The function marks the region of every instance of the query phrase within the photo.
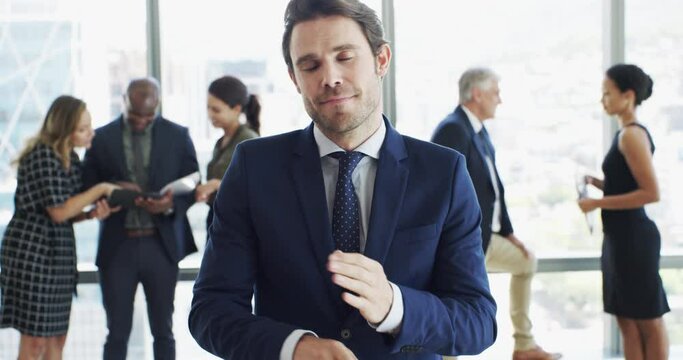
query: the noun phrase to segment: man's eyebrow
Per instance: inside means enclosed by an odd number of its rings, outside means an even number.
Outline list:
[[[315,58],[316,60],[316,56],[312,54],[307,54],[297,59],[296,64],[297,66],[305,62],[314,60]]]
[[[358,49],[358,46],[353,44],[343,44],[345,45],[340,45],[333,48],[333,51],[338,52],[348,50],[353,50]]]

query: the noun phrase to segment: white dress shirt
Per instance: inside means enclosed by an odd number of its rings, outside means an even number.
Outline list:
[[[352,173],[352,182],[359,201],[360,219],[360,249],[363,254],[366,243],[378,161],[382,144],[386,134],[386,127],[383,120],[375,133],[353,151],[360,152],[366,155],[360,161]],[[315,125],[313,131],[320,155],[330,226],[332,222],[333,206],[340,161],[328,155],[335,152],[345,151],[324,135]],[[368,324],[379,332],[386,333],[397,333],[401,326],[403,315],[403,304],[401,292],[398,286],[390,282],[393,292],[393,301],[392,306],[384,321],[376,327],[369,323]],[[292,332],[286,339],[281,349],[280,360],[291,360],[296,346],[301,337],[306,334],[317,335],[311,331],[300,329]]]
[[[493,185],[495,196],[491,229],[495,233],[499,232],[501,227],[501,208],[499,188],[498,178],[496,175],[495,167],[492,159],[485,153],[485,158]],[[461,106],[467,116],[477,136],[482,131],[483,127],[482,121],[464,105]]]

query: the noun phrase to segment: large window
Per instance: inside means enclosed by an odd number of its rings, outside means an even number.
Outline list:
[[[538,344],[548,351],[562,352],[565,359],[599,359],[603,352],[603,342],[604,323],[609,319],[602,314],[600,279],[600,273],[596,271],[584,272],[550,273],[537,275],[537,280],[533,282],[531,311],[532,331]],[[509,274],[493,274],[489,276],[492,293],[497,302],[498,310],[496,317],[498,329],[497,341],[479,356],[463,356],[461,360],[472,359],[509,359],[514,347],[513,330],[509,314]]]
[[[13,212],[13,198],[16,185],[15,170],[9,162],[17,156],[27,138],[36,133],[51,102],[60,94],[70,94],[85,100],[92,115],[95,127],[104,124],[120,111],[122,90],[130,77],[146,75],[145,3],[134,0],[125,0],[114,2],[96,2],[84,0],[7,0],[0,3],[0,111],[0,230],[3,231]],[[94,260],[96,244],[97,222],[91,221],[76,226],[79,261],[90,262]]]
[[[598,168],[602,152],[600,95],[602,54],[601,47],[601,3],[588,0],[565,2],[550,2],[542,0],[505,1],[487,0],[474,2],[432,2],[432,7],[420,2],[399,2],[396,6],[397,89],[397,126],[403,133],[428,140],[438,122],[455,109],[458,101],[457,83],[461,73],[470,66],[487,66],[495,70],[501,77],[502,104],[495,119],[486,122],[497,151],[497,165],[506,188],[506,198],[515,231],[519,238],[540,253],[599,249],[600,237],[589,235],[585,221],[576,204],[575,177],[581,172]]]
[[[659,182],[661,197],[660,202],[646,208],[657,224],[662,238],[662,254],[683,248],[683,203],[683,190],[681,186],[683,179],[683,61],[683,28],[679,24],[679,14],[683,13],[683,3],[674,0],[660,1],[654,3],[641,0],[628,0],[626,10],[626,61],[641,66],[654,80],[653,96],[640,106],[637,114],[638,120],[647,126],[651,133],[656,149],[653,160]],[[666,316],[668,331],[672,345],[678,346],[683,345],[683,312],[681,284],[681,272],[661,272],[668,291],[668,297],[672,312]]]
[[[662,237],[662,246],[664,250],[675,248],[679,249],[683,248],[683,203],[683,189],[680,185],[683,181],[683,60],[683,32],[678,15],[683,13],[683,3],[674,0],[660,1],[654,3],[642,0],[628,0],[626,11],[626,61],[641,66],[654,80],[653,96],[639,107],[637,118],[650,129],[656,147],[654,163],[659,182],[661,197],[660,202],[648,208],[649,213],[657,223]]]

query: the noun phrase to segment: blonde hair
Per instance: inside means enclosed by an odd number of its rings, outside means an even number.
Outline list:
[[[12,162],[13,165],[17,165],[39,144],[44,144],[53,149],[65,169],[69,169],[71,158],[71,153],[73,149],[73,145],[71,141],[71,136],[77,128],[81,116],[86,109],[86,104],[81,100],[71,96],[63,95],[55,99],[51,105],[46,115],[42,126],[39,132],[29,139],[17,159]]]

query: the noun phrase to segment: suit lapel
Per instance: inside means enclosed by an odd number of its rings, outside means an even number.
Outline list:
[[[478,153],[484,169],[489,179],[489,183],[491,187],[491,190],[494,190],[494,181],[491,177],[490,171],[488,169],[488,165],[486,161],[486,153],[485,145],[482,140],[477,134],[471,124],[464,110],[460,106],[455,110],[460,112],[459,117],[464,123],[469,132],[473,144],[475,148]],[[495,163],[494,166],[495,169]]]
[[[319,152],[313,136],[313,124],[301,132],[293,155],[292,172],[296,193],[299,200],[312,246],[315,254],[319,270],[326,283],[330,296],[337,304],[341,306],[341,289],[331,282],[331,276],[326,266],[328,257],[335,249],[332,237],[325,192],[324,183]]]
[[[123,143],[123,130],[124,124],[122,122],[126,120],[121,115],[115,122],[116,125],[112,127],[111,142],[110,141],[111,149],[111,154],[114,154],[116,161],[117,159],[118,173],[122,180],[131,181],[127,168],[128,169],[126,160],[125,155]]]
[[[407,166],[402,160],[407,158],[404,140],[391,126],[389,122],[385,119],[387,131],[380,153],[375,182],[366,245],[364,255],[383,264],[393,239],[402,205],[407,184],[409,171]]]
[[[162,164],[161,158],[163,155],[163,149],[164,141],[155,141],[158,139],[163,139],[161,117],[157,117],[154,121],[156,121],[152,128],[150,154],[149,163],[147,171],[148,173],[148,190],[153,191],[157,191],[161,189],[161,187],[167,184],[156,184],[156,178],[155,174],[158,174],[158,167],[161,162]]]

